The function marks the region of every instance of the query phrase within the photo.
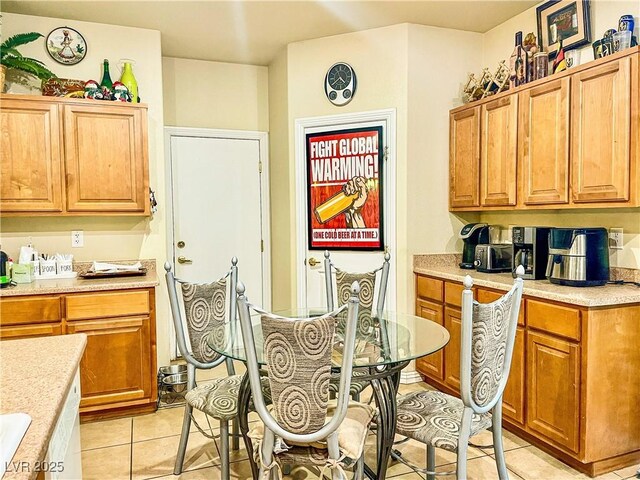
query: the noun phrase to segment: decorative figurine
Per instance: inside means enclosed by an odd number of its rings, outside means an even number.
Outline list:
[[[526,78],[526,82],[532,81],[534,76],[533,59],[535,54],[539,52],[539,48],[537,44],[537,40],[535,35],[532,31],[525,36],[523,47],[527,53],[527,61]]]
[[[118,81],[113,83],[113,100],[117,101],[126,102],[131,102],[131,96],[127,87],[122,83]]]
[[[99,86],[98,82],[94,80],[89,80],[85,83],[84,90],[84,98],[93,99],[102,99],[102,93]]]

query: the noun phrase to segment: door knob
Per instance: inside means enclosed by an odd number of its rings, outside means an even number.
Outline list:
[[[307,262],[309,266],[313,267],[319,264],[320,262],[316,259],[313,257],[311,257],[307,259]]]
[[[187,258],[184,256],[179,256],[177,259],[178,263],[183,264],[191,264],[192,262],[192,260]]]

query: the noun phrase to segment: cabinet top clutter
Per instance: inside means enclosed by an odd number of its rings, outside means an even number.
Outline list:
[[[640,206],[640,81],[639,74],[640,48],[635,47],[457,108],[450,111],[450,211],[466,211],[634,207]]]
[[[3,216],[70,215],[150,215],[149,195],[147,105],[39,96],[0,95],[3,132],[1,143],[0,213]]]

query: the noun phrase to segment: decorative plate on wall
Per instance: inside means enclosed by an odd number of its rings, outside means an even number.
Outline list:
[[[53,29],[46,38],[46,47],[49,54],[55,61],[64,65],[74,65],[83,60],[87,52],[87,45],[85,39],[79,32],[72,28],[66,26]]]

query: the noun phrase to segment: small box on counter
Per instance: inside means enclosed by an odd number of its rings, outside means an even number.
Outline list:
[[[31,283],[35,280],[34,269],[33,264],[30,263],[26,264],[14,264],[12,271],[12,277],[13,281],[19,284]]]

